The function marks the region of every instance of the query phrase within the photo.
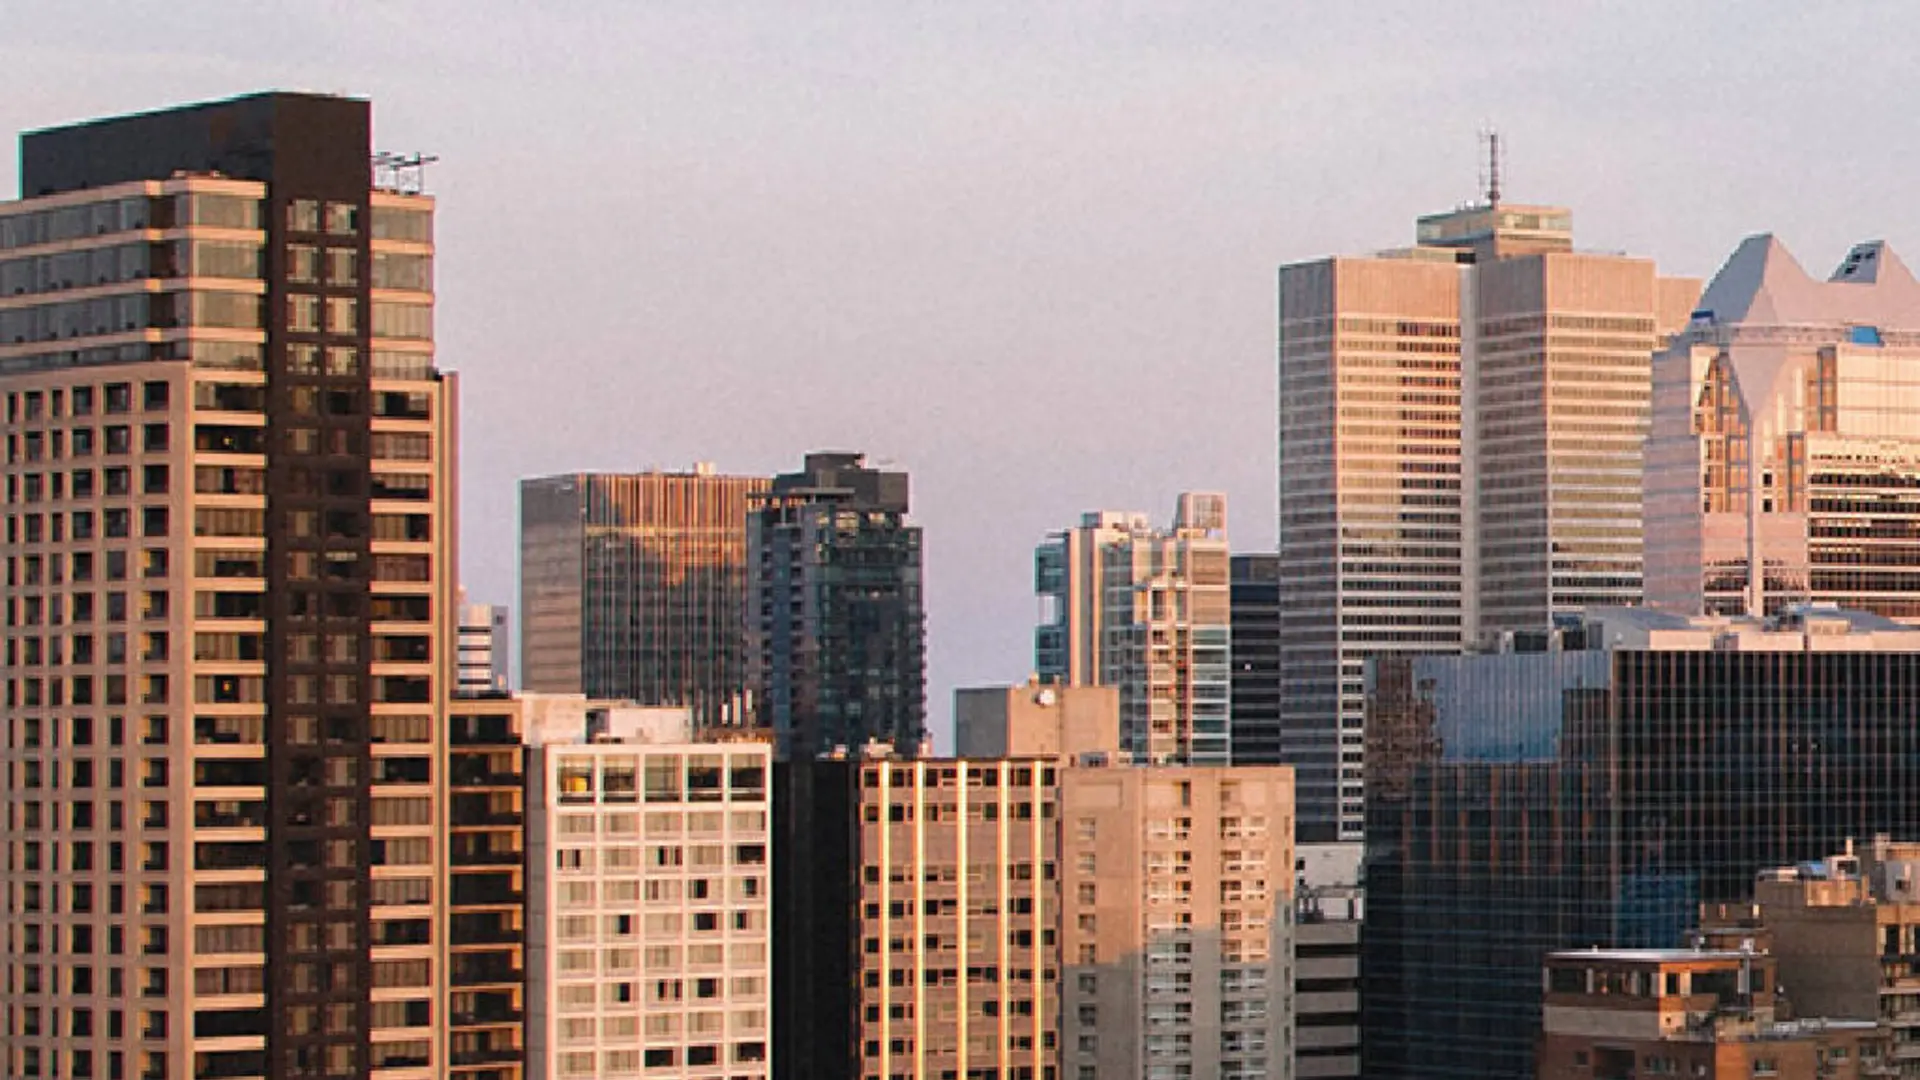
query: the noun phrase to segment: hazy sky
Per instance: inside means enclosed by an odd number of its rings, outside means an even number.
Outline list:
[[[811,448],[859,449],[912,472],[914,509],[927,532],[931,720],[944,732],[953,685],[1021,679],[1031,666],[1031,546],[1088,508],[1142,509],[1164,520],[1181,489],[1225,489],[1237,549],[1268,549],[1274,538],[1274,267],[1287,261],[1411,242],[1412,218],[1475,196],[1479,128],[1497,124],[1509,146],[1506,197],[1573,206],[1581,246],[1653,255],[1672,273],[1710,274],[1744,234],[1774,230],[1820,275],[1856,240],[1879,237],[1919,250],[1920,4],[1540,2],[903,3],[651,3],[638,0],[257,3],[0,0],[0,133],[274,87],[371,96],[380,147],[437,153],[440,364],[462,373],[462,564],[475,599],[515,600],[516,479],[563,470],[677,467],[707,459],[730,471],[787,471]]]

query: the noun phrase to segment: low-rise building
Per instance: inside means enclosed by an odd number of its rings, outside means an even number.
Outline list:
[[[1626,1080],[1637,1077],[1690,1077],[1699,1080],[1854,1080],[1887,1075],[1884,1034],[1873,1021],[1826,1019],[1785,1019],[1778,1008],[1775,958],[1761,951],[1688,949],[1602,950],[1551,953],[1545,964],[1543,1024],[1536,1073],[1540,1080]]]

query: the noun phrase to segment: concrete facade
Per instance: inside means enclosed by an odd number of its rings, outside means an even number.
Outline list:
[[[957,688],[954,703],[956,754],[957,758],[1042,757],[1071,760],[1090,754],[1112,753],[1119,745],[1119,693],[1114,687],[1065,685],[1039,682],[1037,678],[1022,687]]]
[[[635,740],[533,746],[528,760],[527,1037],[529,1076],[536,1080],[618,1076],[735,1077],[763,1080],[772,1075],[770,747],[752,743],[653,743]]]
[[[1288,973],[1293,949],[1293,775],[1289,767],[1113,767],[1066,768],[1060,792],[1061,944],[1064,972],[1061,1007],[1061,1076],[1074,1080],[1124,1076],[1155,1080],[1285,1080],[1293,1072],[1293,985]]]

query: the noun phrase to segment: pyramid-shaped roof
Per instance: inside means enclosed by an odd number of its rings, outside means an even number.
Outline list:
[[[1790,326],[1859,326],[1920,331],[1920,282],[1885,242],[1873,241],[1855,245],[1830,278],[1824,282],[1813,279],[1774,236],[1765,233],[1745,239],[1710,282],[1698,306],[1722,324]]]

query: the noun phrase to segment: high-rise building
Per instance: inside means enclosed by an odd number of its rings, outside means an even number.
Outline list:
[[[510,635],[508,609],[502,605],[468,603],[462,589],[457,607],[456,646],[457,675],[454,693],[459,696],[478,696],[503,693],[509,689],[508,666]]]
[[[1059,972],[1054,936],[1058,909],[1057,766],[1051,759],[875,760],[862,763],[860,795],[860,1066],[857,1075],[867,1080],[953,1076],[1044,1077],[1057,1061]]]
[[[771,1076],[771,1009],[769,747],[762,743],[654,742],[637,730],[623,730],[616,708],[608,730],[597,730],[591,742],[548,743],[531,748],[528,763],[528,1056],[530,1080],[630,1076],[764,1078]]]
[[[1538,1074],[1542,1078],[1669,1076],[1729,1080],[1763,1077],[1781,1080],[1859,1080],[1896,1075],[1888,1058],[1885,1034],[1873,1020],[1830,1019],[1809,1014],[1793,994],[1794,1020],[1783,1015],[1781,996],[1789,991],[1776,978],[1776,958],[1761,952],[1691,949],[1561,951],[1544,959],[1543,1023],[1539,1033]]]
[[[1370,656],[1455,651],[1487,634],[1543,632],[1588,604],[1637,603],[1641,592],[1640,473],[1652,354],[1686,319],[1697,282],[1661,279],[1650,260],[1573,252],[1571,213],[1563,208],[1507,204],[1493,191],[1485,203],[1419,219],[1418,246],[1370,257],[1326,259],[1282,267],[1279,282],[1281,671],[1283,757],[1300,768],[1302,834],[1317,839],[1359,839],[1364,811],[1363,665]]]
[[[1451,259],[1335,258],[1280,270],[1279,550],[1281,589],[1281,742],[1286,760],[1300,769],[1297,806],[1304,840],[1359,840],[1364,806],[1364,664],[1372,654],[1457,651],[1463,641],[1460,377],[1461,273]]]
[[[1655,362],[1652,434],[1647,451],[1648,601],[1685,612],[1772,614],[1794,604],[1826,601],[1907,620],[1920,619],[1920,565],[1912,537],[1920,525],[1920,435],[1914,421],[1920,398],[1920,285],[1891,249],[1878,242],[1856,245],[1826,282],[1812,280],[1774,238],[1762,235],[1744,240],[1710,284],[1691,324]]]
[[[1232,764],[1280,764],[1296,758],[1312,758],[1309,752],[1290,753],[1281,719],[1280,560],[1276,553],[1232,555],[1230,565],[1230,734]],[[1337,770],[1329,763],[1295,765],[1296,783],[1306,783],[1309,770],[1317,770],[1316,782],[1331,790]]]
[[[1642,596],[1642,462],[1648,426],[1651,357],[1667,337],[1685,326],[1701,285],[1696,279],[1660,278],[1651,260],[1605,254],[1543,251],[1476,265],[1471,272],[1472,313],[1463,347],[1463,480],[1468,508],[1472,565],[1463,567],[1465,632],[1469,643],[1490,634],[1540,632],[1587,607],[1639,604]]]
[[[273,93],[33,132],[21,138],[21,200],[0,206],[0,389],[6,397],[7,487],[9,785],[4,1073],[17,1077],[411,1077],[446,1074],[444,896],[443,713],[453,677],[453,384],[433,363],[433,201],[383,167],[376,186],[367,101]]]
[[[1295,1076],[1301,1080],[1356,1080],[1360,1076],[1361,1038],[1359,1020],[1360,941],[1365,917],[1365,893],[1362,877],[1363,845],[1356,843],[1313,843],[1297,845],[1293,983]]]
[[[1036,677],[1024,686],[956,689],[954,698],[955,756],[966,758],[1019,757],[1046,757],[1075,760],[1085,755],[1110,755],[1119,745],[1118,693],[1110,687],[1042,683]]]
[[[1036,591],[1042,600],[1041,623],[1036,632],[1036,665],[1040,678],[1069,684],[1112,686],[1119,691],[1122,749],[1157,760],[1226,765],[1230,759],[1230,630],[1225,495],[1182,493],[1171,529],[1149,527],[1143,515],[1100,512],[1084,514],[1081,526],[1050,535],[1036,550]]]
[[[767,478],[719,475],[703,464],[689,472],[624,474],[575,473],[525,480],[521,486],[521,681],[527,690],[693,708],[699,728],[743,722],[746,709],[747,516],[750,498],[768,488]]]
[[[1797,608],[1770,623],[1688,618],[1645,608],[1594,609],[1547,651],[1378,660],[1370,673],[1369,737],[1391,742],[1394,752],[1370,755],[1376,769],[1368,804],[1362,1011],[1365,1075],[1382,1079],[1531,1076],[1540,1021],[1540,963],[1547,952],[1578,948],[1668,948],[1685,945],[1702,903],[1750,901],[1757,870],[1821,858],[1856,836],[1917,834],[1920,809],[1910,795],[1920,778],[1920,756],[1908,751],[1920,722],[1920,632],[1879,616],[1830,608]]]
[[[801,472],[776,476],[769,490],[751,495],[748,521],[747,676],[758,725],[774,729],[781,754],[801,759],[839,747],[857,748],[876,738],[906,752],[916,751],[925,735],[925,629],[920,528],[908,522],[908,474],[869,468],[860,454],[812,453]]]
[[[1061,1074],[1070,1080],[1123,1076],[1148,1078],[1199,1077],[1284,1080],[1293,1075],[1292,952],[1294,863],[1292,770],[1282,766],[1207,767],[1069,766],[1060,773],[1061,982]]]

